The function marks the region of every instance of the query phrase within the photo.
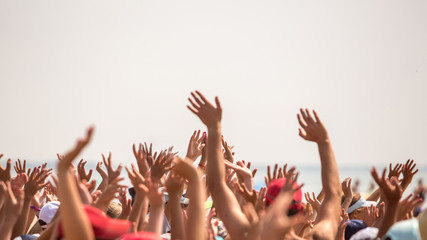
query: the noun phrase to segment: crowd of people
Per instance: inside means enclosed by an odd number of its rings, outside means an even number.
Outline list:
[[[296,168],[283,163],[274,165],[273,171],[268,165],[264,188],[255,190],[253,180],[258,169],[251,169],[251,163],[234,160],[233,148],[224,139],[221,129],[222,107],[217,96],[212,104],[202,93],[196,91],[191,94],[188,107],[206,126],[207,132],[195,131],[190,139],[186,156],[177,156],[172,147],[155,152],[151,144],[139,144],[132,146],[136,164],[124,167],[132,186],[126,186],[120,175],[124,164],[115,165],[110,154],[97,164],[96,169],[102,179],[101,183],[91,180],[95,170],[87,169],[83,160],[74,165],[76,158],[92,139],[94,128],[90,127],[87,132],[66,154],[58,156],[55,172],[45,164],[27,170],[26,161],[17,160],[13,165],[10,159],[0,167],[0,240],[13,239],[38,239],[42,240],[65,239],[69,240],[114,239],[164,239],[199,240],[230,239],[234,240],[333,239],[420,239],[427,240],[427,210],[422,208],[426,190],[421,179],[415,192],[404,198],[402,196],[418,171],[413,159],[379,171],[372,167],[371,174],[376,183],[375,190],[368,195],[353,191],[351,175],[342,182],[327,129],[315,110],[301,109],[297,116],[300,137],[317,145],[320,157],[322,188],[321,193],[304,193],[304,184],[297,181],[299,173]],[[16,173],[12,175],[12,164]]]

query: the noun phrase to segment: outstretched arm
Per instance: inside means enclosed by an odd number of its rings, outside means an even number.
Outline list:
[[[190,201],[187,213],[188,213],[188,219],[186,231],[186,235],[188,240],[196,240],[205,238],[204,205],[205,193],[204,194],[203,185],[201,179],[196,168],[193,167],[190,159],[183,159],[177,158],[175,161],[175,167],[174,171],[188,180],[188,188],[187,193]]]
[[[377,237],[382,237],[386,234],[389,229],[396,221],[396,215],[398,204],[403,192],[402,188],[394,177],[390,180],[386,179],[385,175],[386,171],[385,168],[380,178],[375,168],[371,169],[371,174],[376,182],[379,186],[383,195],[385,196],[386,208],[384,217],[380,227],[378,233]]]
[[[339,173],[331,143],[326,129],[315,111],[313,111],[314,119],[311,115],[307,108],[306,110],[300,109],[301,114],[298,114],[298,120],[301,127],[299,130],[299,135],[307,141],[312,141],[317,143],[321,162],[321,172],[322,184],[325,197],[320,207],[316,221],[316,226],[314,230],[314,235],[324,238],[333,239],[337,231],[339,223],[340,209],[341,184],[339,178]]]
[[[207,181],[207,185],[210,191],[218,214],[224,223],[232,239],[244,239],[245,235],[248,231],[250,226],[249,222],[241,210],[239,204],[232,191],[227,186],[225,180],[225,168],[223,156],[221,148],[221,127],[222,109],[218,97],[215,98],[216,107],[215,107],[199,92],[197,91],[191,94],[194,99],[190,98],[191,106],[187,106],[193,113],[197,115],[202,122],[206,125],[208,130],[207,151],[207,165],[206,169]]]
[[[75,183],[74,177],[70,170],[71,164],[72,162],[83,149],[90,141],[93,133],[93,128],[89,128],[86,137],[78,140],[76,146],[64,155],[63,159],[58,162],[58,174],[59,180],[57,188],[58,196],[61,200],[61,207],[59,210],[63,228],[66,238],[71,240],[90,239],[94,239],[94,234],[87,216],[83,210],[83,205],[80,198],[77,187]]]

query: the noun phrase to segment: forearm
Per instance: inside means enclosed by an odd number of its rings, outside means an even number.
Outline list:
[[[170,195],[168,205],[170,209],[170,216],[171,222],[170,220],[171,226],[171,239],[175,240],[176,239],[186,239],[185,234],[183,219],[182,212],[180,204],[179,197],[171,196]]]
[[[128,220],[133,223],[134,226],[138,227],[139,225],[139,224],[141,213],[143,203],[146,197],[141,194],[142,193],[137,192],[136,194],[134,203]]]
[[[341,204],[341,208],[345,210],[346,212],[352,200],[352,198],[348,197],[346,197],[342,205]]]
[[[32,222],[33,222],[35,217],[36,217],[37,210],[34,209],[30,207],[28,216],[27,218],[25,231],[26,233],[28,232],[30,227],[31,227]]]
[[[323,201],[319,209],[315,223],[317,226],[315,230],[315,234],[319,234],[321,236],[326,236],[335,237],[339,224],[339,217],[341,209],[341,186],[339,178],[338,168],[336,162],[331,144],[329,140],[322,143],[318,143],[319,152],[321,161],[321,174],[323,190],[325,196]]]
[[[383,237],[388,231],[391,226],[395,223],[396,219],[396,213],[398,205],[398,203],[388,203],[386,209],[381,225],[379,228],[378,234],[377,237]]]
[[[16,223],[13,229],[12,236],[12,238],[14,238],[20,235],[25,233],[27,220],[29,214],[31,201],[33,196],[29,196],[25,195],[23,206],[23,209],[21,214],[16,221]]]
[[[108,185],[108,181],[107,179],[103,179],[97,189],[97,190],[101,190],[102,192],[106,189]]]
[[[223,158],[221,150],[221,126],[218,122],[218,126],[213,128],[208,128],[208,134],[207,155],[209,161],[207,161],[207,184],[209,188],[214,188],[221,187],[222,184],[218,184],[224,182],[225,182],[225,166],[223,162]]]
[[[13,218],[11,219],[7,219],[7,221],[4,221],[3,225],[1,227],[0,235],[0,239],[12,239],[12,231],[17,220],[17,218]]]
[[[321,163],[321,172],[322,184],[325,196],[326,197],[332,194],[339,196],[341,195],[341,186],[339,178],[339,173],[334,154],[330,140],[324,141],[326,142],[318,143],[318,147]]]
[[[146,231],[156,233],[160,235],[162,230],[163,216],[163,206],[151,206],[151,208],[149,220]]]
[[[59,210],[63,228],[65,235],[68,240],[94,239],[94,234],[91,225],[87,216],[83,209],[83,205],[79,196],[78,190],[72,175],[68,170],[59,173],[59,178],[58,195],[61,200],[61,207]]]
[[[186,232],[189,240],[194,240],[203,239],[205,236],[205,223],[204,218],[205,220],[204,214],[205,216],[204,207],[204,193],[202,183],[197,176],[193,181],[189,183],[188,192],[189,194],[190,204],[187,211],[188,215],[188,222]]]
[[[143,224],[147,216],[148,209],[148,205],[149,203],[148,198],[145,198],[142,203],[142,205],[140,215],[140,219],[138,229],[138,231],[144,231],[143,226],[144,226]]]
[[[380,192],[380,188],[378,188],[365,200],[368,201],[377,201],[380,197],[381,193]]]

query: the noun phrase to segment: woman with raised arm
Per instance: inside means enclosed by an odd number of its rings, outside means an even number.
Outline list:
[[[338,169],[331,143],[326,128],[320,120],[316,112],[313,109],[314,119],[308,109],[300,109],[300,114],[297,115],[300,126],[299,131],[299,135],[305,140],[314,142],[317,144],[319,152],[321,164],[321,175],[323,190],[325,197],[321,205],[316,219],[312,237],[314,239],[334,239],[337,232],[340,220],[341,200],[341,186]]]
[[[225,168],[223,155],[221,147],[221,129],[222,109],[218,97],[215,98],[216,107],[206,99],[205,96],[198,91],[190,93],[193,98],[188,98],[192,106],[187,106],[193,113],[197,115],[202,122],[206,125],[208,131],[207,150],[207,159],[208,159],[206,168],[207,184],[209,190],[216,208],[217,213],[223,222],[230,235],[233,240],[246,239],[246,235],[249,231],[250,227],[250,223],[242,211],[238,202],[234,194],[227,185],[225,179]]]

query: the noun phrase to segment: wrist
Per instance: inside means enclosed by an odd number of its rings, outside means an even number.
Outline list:
[[[315,142],[319,145],[330,145],[331,141],[330,141],[329,137],[326,138]]]
[[[217,131],[217,130],[221,130],[221,122],[218,122],[209,126],[207,126],[208,132]],[[209,137],[209,134],[208,135]]]
[[[39,212],[41,209],[33,205],[31,205],[30,208],[31,209],[35,211]]]

